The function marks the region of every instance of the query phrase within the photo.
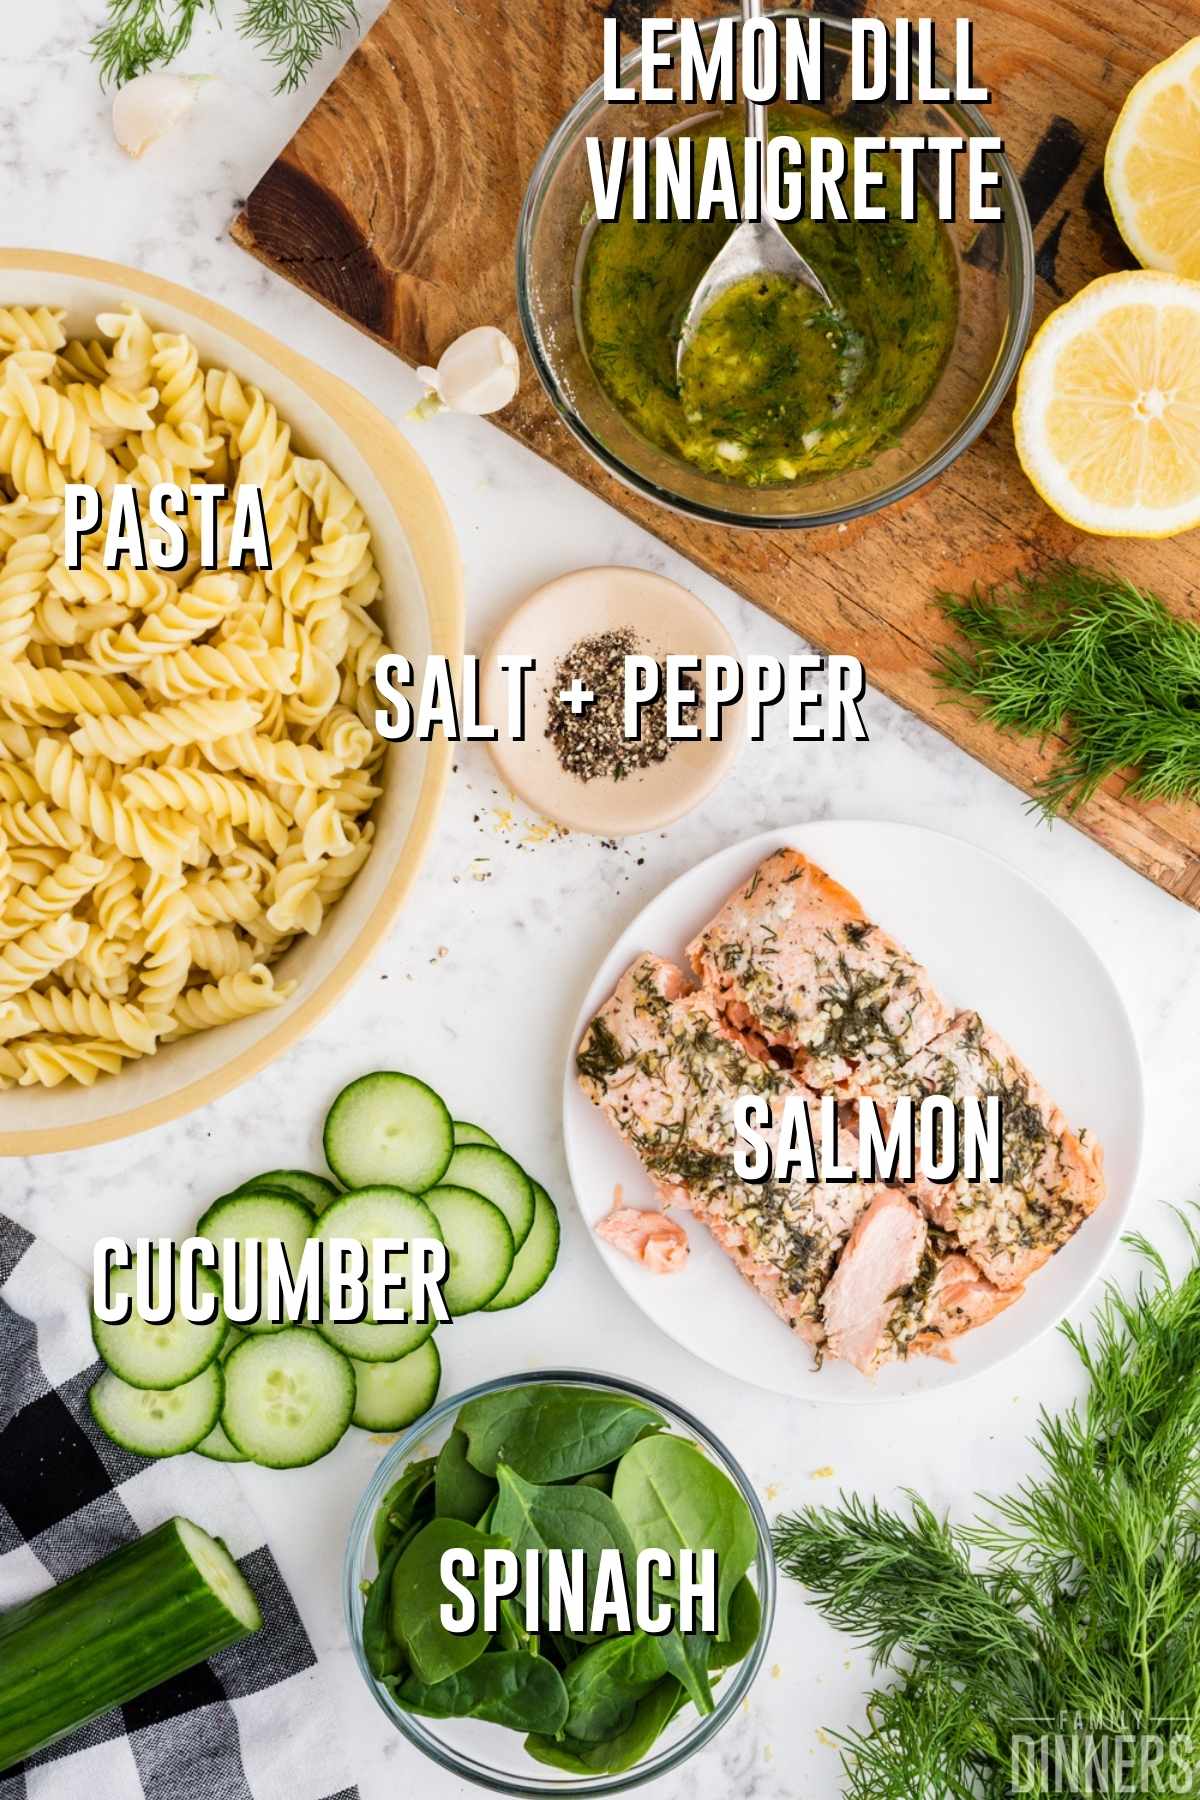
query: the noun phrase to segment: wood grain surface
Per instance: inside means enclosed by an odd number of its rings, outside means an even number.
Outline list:
[[[626,31],[638,29],[639,0],[525,0],[395,0],[250,196],[232,230],[238,243],[414,363],[430,362],[457,333],[478,323],[499,323],[519,342],[513,284],[513,241],[523,188],[551,130],[600,69],[602,16],[614,10]],[[962,706],[947,705],[931,674],[931,648],[950,634],[932,598],[936,590],[1001,579],[1054,555],[1101,562],[1158,591],[1185,613],[1200,617],[1200,532],[1158,545],[1088,539],[1052,516],[1025,481],[1013,454],[1009,403],[978,442],[941,477],[903,504],[838,532],[746,532],[681,519],[626,490],[599,468],[561,425],[528,366],[521,394],[496,422],[820,648],[860,656],[872,682],[1028,793],[1053,759],[1053,748],[997,733]],[[1037,319],[1097,274],[1133,265],[1115,230],[1102,189],[1102,155],[1115,114],[1136,77],[1200,29],[1200,0],[981,0],[975,7],[975,70],[994,92],[988,118],[1022,177],[1038,247]],[[1117,778],[1074,818],[1077,825],[1161,887],[1200,908],[1200,806],[1128,803]],[[963,8],[953,0],[932,0],[920,9],[948,22]],[[698,17],[721,9],[711,0],[681,9]],[[826,11],[858,10],[858,0],[841,0]],[[680,11],[648,0],[646,12]]]

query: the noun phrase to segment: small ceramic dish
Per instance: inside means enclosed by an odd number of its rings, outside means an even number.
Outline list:
[[[564,769],[548,732],[559,660],[583,639],[614,631],[630,631],[646,655],[737,655],[732,639],[715,615],[691,593],[665,577],[638,568],[607,566],[576,570],[536,589],[505,621],[488,650],[481,676],[481,712],[486,721],[497,726],[501,735],[489,746],[502,779],[527,804],[561,825],[602,836],[617,837],[650,831],[677,820],[711,793],[733,763],[744,734],[741,704],[724,709],[721,738],[674,742],[664,760],[619,778],[598,775],[585,781]],[[506,685],[497,663],[502,655],[533,657],[536,663],[526,682],[525,736],[519,741],[505,735]]]

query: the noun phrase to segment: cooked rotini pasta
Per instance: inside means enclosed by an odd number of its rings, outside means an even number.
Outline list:
[[[97,316],[95,333],[69,338],[57,308],[0,307],[0,1087],[91,1083],[185,1036],[280,1006],[295,987],[271,968],[301,933],[314,933],[368,858],[383,746],[373,731],[373,665],[385,642],[370,608],[382,588],[366,517],[355,495],[324,461],[297,455],[289,426],[266,395],[231,371],[207,367],[187,335],[156,330],[134,306]],[[181,567],[108,569],[92,544],[76,570],[67,566],[62,492],[69,481],[91,482],[107,498],[119,481],[146,493],[156,482],[225,484],[215,530],[223,555],[230,542],[238,488],[261,488],[272,568],[202,568],[198,518],[180,519],[189,538]]]

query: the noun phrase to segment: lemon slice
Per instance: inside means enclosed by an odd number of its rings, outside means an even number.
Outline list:
[[[1014,425],[1017,452],[1027,476],[1050,508],[1083,531],[1121,537],[1167,537],[1200,525],[1200,284],[1159,272],[1135,271],[1100,277],[1045,321],[1027,353],[1019,377]]]
[[[1127,245],[1143,266],[1195,278],[1200,277],[1200,36],[1151,69],[1130,91],[1111,135],[1105,158],[1105,184],[1117,225]]]

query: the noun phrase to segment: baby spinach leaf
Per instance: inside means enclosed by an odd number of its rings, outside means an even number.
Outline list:
[[[452,1519],[434,1519],[422,1527],[402,1550],[391,1581],[391,1631],[407,1655],[418,1680],[433,1685],[469,1665],[485,1652],[490,1635],[482,1623],[482,1554],[488,1546],[500,1546],[500,1540],[485,1536],[467,1523]],[[477,1615],[475,1627],[467,1633],[450,1633],[442,1623],[439,1609],[453,1598],[443,1584],[440,1566],[442,1555],[449,1549],[470,1550],[477,1560],[475,1578],[459,1577],[475,1598]]]
[[[675,1436],[657,1435],[638,1442],[623,1455],[614,1481],[613,1500],[627,1526],[637,1550],[662,1549],[677,1558],[681,1549],[716,1551],[718,1579],[719,1636],[728,1637],[729,1598],[755,1557],[757,1539],[753,1516],[735,1485],[694,1444]],[[658,1582],[665,1594],[678,1594],[678,1582]]]
[[[456,1518],[473,1523],[479,1520],[496,1494],[496,1481],[478,1472],[466,1458],[466,1434],[455,1427],[447,1439],[436,1461],[435,1478],[435,1516]]]
[[[598,1491],[580,1486],[549,1486],[526,1481],[505,1463],[498,1465],[499,1490],[492,1522],[494,1530],[508,1541],[520,1557],[528,1550],[583,1550],[586,1568],[584,1632],[588,1632],[601,1551],[614,1550],[620,1553],[630,1581],[635,1561],[633,1543],[610,1497]]]
[[[613,1481],[613,1471],[605,1469],[588,1473],[578,1478],[576,1485],[594,1488],[611,1496]]]
[[[725,1641],[713,1640],[709,1648],[708,1666],[711,1671],[718,1671],[739,1663],[755,1645],[761,1628],[761,1608],[756,1589],[747,1577],[743,1577],[732,1593],[729,1611],[729,1636]]]
[[[567,1669],[564,1678],[569,1707],[566,1723],[568,1736],[593,1744],[615,1736],[631,1723],[636,1707],[657,1684],[667,1671],[660,1641],[640,1631],[617,1638],[603,1640],[585,1650]]]
[[[525,1750],[538,1762],[582,1775],[622,1772],[641,1762],[675,1714],[686,1701],[686,1696],[673,1677],[664,1677],[636,1706],[631,1720],[615,1735],[599,1743],[588,1743],[565,1734],[558,1739],[540,1734],[532,1734],[525,1739]]]
[[[541,1733],[553,1738],[567,1719],[568,1699],[562,1678],[550,1662],[524,1651],[497,1651],[485,1653],[469,1666],[433,1684],[423,1683],[411,1675],[391,1686],[398,1703],[408,1710],[433,1717],[474,1717],[519,1731]]]
[[[418,1518],[423,1522],[433,1515],[434,1458],[427,1458],[409,1464],[381,1502],[375,1521],[374,1534],[377,1561],[381,1563],[392,1543],[405,1534]]]
[[[467,1435],[469,1461],[481,1473],[494,1476],[502,1460],[528,1480],[543,1483],[565,1480],[599,1469],[620,1456],[646,1432],[661,1430],[666,1422],[645,1404],[594,1389],[565,1386],[536,1385],[479,1396],[461,1408],[455,1425]]]
[[[708,1658],[713,1639],[712,1634],[696,1631],[685,1633],[676,1628],[656,1640],[660,1646],[666,1670],[678,1680],[701,1715],[712,1713],[714,1706],[708,1670]]]
[[[363,1651],[370,1669],[379,1681],[397,1674],[406,1668],[405,1656],[393,1637],[391,1629],[391,1583],[396,1566],[405,1546],[405,1540],[396,1541],[386,1554],[368,1592],[363,1614],[362,1631]]]

